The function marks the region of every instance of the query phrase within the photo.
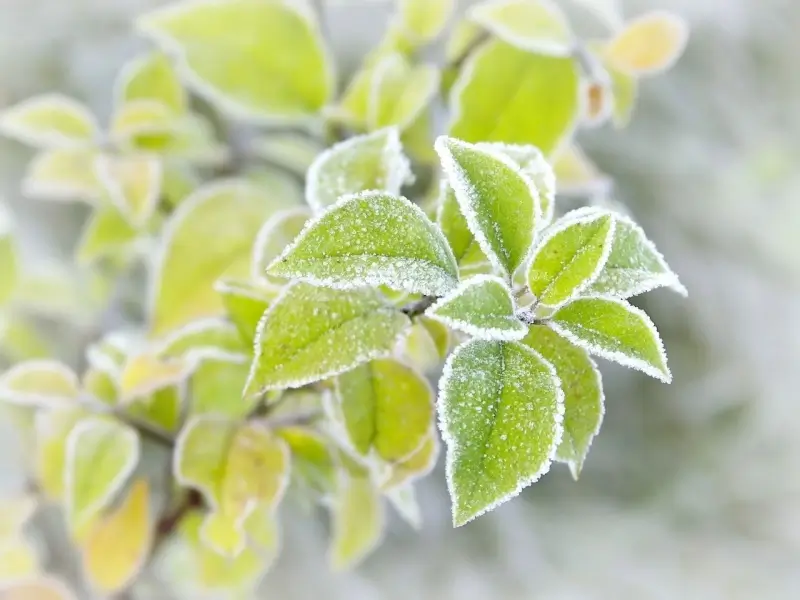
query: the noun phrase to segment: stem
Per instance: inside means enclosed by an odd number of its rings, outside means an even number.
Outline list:
[[[402,308],[402,312],[406,314],[410,319],[421,315],[437,301],[436,296],[425,296],[419,300],[409,304]]]

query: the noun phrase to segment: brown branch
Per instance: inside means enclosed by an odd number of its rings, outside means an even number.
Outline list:
[[[436,302],[438,298],[434,296],[425,296],[417,301],[411,303],[405,306],[400,310],[410,318],[413,318],[421,315]]]

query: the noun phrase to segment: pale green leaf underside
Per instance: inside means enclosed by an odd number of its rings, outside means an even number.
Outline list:
[[[604,265],[610,252],[614,237],[615,221],[608,213],[597,212],[581,218],[571,218],[569,213],[546,232],[531,260],[527,275],[528,287],[541,304],[548,306],[558,305],[579,293],[592,282]]]
[[[564,394],[564,433],[555,458],[568,464],[574,478],[578,478],[593,439],[600,429],[604,414],[604,398],[601,375],[594,362],[585,350],[570,343],[546,326],[538,325],[532,327],[523,342],[541,354],[543,358],[553,365],[561,382],[561,387]]]
[[[571,342],[584,348],[593,354],[631,368],[637,369],[668,384],[671,380],[671,375],[667,365],[667,358],[658,332],[650,319],[642,310],[632,306],[623,300],[607,297],[582,297],[569,302],[554,313],[548,323],[556,332],[565,337]]]
[[[541,213],[539,195],[532,181],[520,172],[520,167],[501,154],[459,140],[442,136],[436,140],[435,146],[459,205],[471,231],[483,251],[495,266],[509,276],[524,262],[530,249]]]
[[[265,314],[259,326],[255,344],[256,353],[245,391],[246,396],[257,394],[264,390],[297,387],[349,370],[359,364],[389,353],[401,335],[410,325],[409,319],[400,311],[386,304],[378,292],[365,288],[347,291],[315,287],[305,283],[297,283],[289,286]]]
[[[407,366],[393,359],[377,359],[340,375],[337,379],[337,392],[344,424],[350,443],[361,455],[367,455],[373,447],[379,457],[390,462],[402,460],[414,452],[424,440],[429,430],[433,413],[432,391],[426,379]]]
[[[434,295],[442,295],[454,287],[458,280],[458,271],[451,251],[441,231],[427,219],[421,209],[404,198],[381,192],[364,192],[360,194],[345,197],[315,220],[309,223],[301,234],[267,270],[270,275],[303,280],[315,284],[341,289],[350,289],[368,285],[385,285],[392,289]]]
[[[477,5],[470,12],[470,17],[500,39],[522,50],[558,56],[568,56],[573,44],[573,35],[565,16],[557,5],[549,0],[488,0]]]
[[[527,334],[527,327],[516,317],[514,302],[509,288],[502,280],[496,277],[480,275],[468,279],[455,290],[441,299],[426,312],[427,316],[439,320],[447,325],[481,339],[504,340],[519,340]]]
[[[507,342],[474,340],[459,347],[449,358],[440,386],[439,413],[443,438],[447,446],[447,470],[449,490],[453,503],[453,521],[456,526],[462,525],[511,498],[546,472],[562,436],[563,393],[553,367],[531,349],[517,342]]]
[[[545,155],[549,155],[571,134],[579,114],[579,68],[573,59],[540,55],[524,51],[498,40],[493,40],[480,47],[469,59],[462,70],[451,94],[452,120],[449,135],[470,142],[497,141],[509,143],[531,144],[538,147]]]
[[[266,120],[277,118],[303,118],[316,113],[327,103],[333,90],[333,78],[326,51],[316,25],[305,15],[286,3],[257,0],[196,0],[176,4],[146,15],[139,23],[141,29],[169,52],[179,55],[181,69],[195,88],[235,115]]]

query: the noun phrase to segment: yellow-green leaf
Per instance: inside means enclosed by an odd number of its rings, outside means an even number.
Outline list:
[[[30,145],[43,148],[59,148],[90,144],[96,141],[99,131],[95,119],[84,105],[73,99],[59,94],[47,94],[29,99],[0,113],[0,133]]]
[[[550,0],[486,0],[473,7],[469,12],[470,17],[500,39],[525,51],[558,56],[568,56],[573,46],[573,34],[566,18],[559,6]]]
[[[263,225],[256,238],[253,248],[253,254],[251,266],[251,279],[273,285],[280,286],[288,282],[284,279],[266,275],[266,269],[301,232],[311,215],[310,209],[304,208],[288,209],[276,213]]]
[[[119,385],[122,403],[127,403],[136,398],[146,396],[157,390],[182,383],[188,376],[192,367],[187,362],[176,359],[162,359],[149,352],[144,352],[135,355],[128,359],[121,373]]]
[[[245,548],[247,540],[240,515],[224,513],[216,510],[206,515],[200,530],[200,538],[204,545],[223,556],[233,558],[239,555]]]
[[[39,572],[39,559],[33,546],[23,538],[19,537],[0,540],[0,598],[6,599],[2,589],[9,583],[25,579],[35,575]]]
[[[608,187],[608,178],[603,175],[585,153],[577,146],[573,144],[560,151],[555,158],[553,166],[560,193],[584,195],[594,195]]]
[[[407,485],[412,481],[425,476],[431,472],[435,466],[440,452],[440,446],[436,430],[431,428],[422,444],[413,454],[398,462],[387,465],[379,481],[380,489],[385,492]]]
[[[456,0],[398,0],[398,12],[401,26],[406,36],[412,40],[417,45],[427,44],[435,39],[444,29],[456,5]]]
[[[94,170],[94,163],[98,154],[96,149],[75,147],[44,150],[33,159],[27,168],[22,184],[22,191],[25,196],[50,200],[79,200],[93,202],[101,195],[102,189]]]
[[[68,436],[80,419],[88,415],[84,409],[76,408],[64,408],[39,411],[35,418],[35,432],[36,450],[34,459],[36,479],[40,488],[48,498],[55,500],[62,500],[64,495],[66,466],[66,444]]]
[[[493,40],[483,45],[471,55],[464,65],[453,88],[450,101],[452,116],[449,135],[470,142],[499,141],[509,143],[530,144],[536,146],[546,155],[550,154],[571,135],[580,113],[579,67],[572,58],[540,55],[521,50],[500,40]]]
[[[12,297],[19,280],[19,273],[21,268],[18,250],[16,241],[10,231],[8,226],[5,222],[2,205],[0,205],[0,306],[6,304]]]
[[[688,41],[689,31],[687,23],[678,16],[668,12],[659,10],[646,13],[627,22],[622,30],[611,41],[605,49],[604,58],[614,68],[626,74],[639,76],[655,74],[671,68],[682,54]]]
[[[369,129],[376,130],[390,126],[397,126],[401,131],[407,129],[430,103],[437,91],[439,83],[439,72],[432,64],[412,65],[399,54],[392,54],[380,61],[375,67],[368,103],[367,120]]]
[[[179,69],[195,89],[234,115],[261,120],[279,118],[304,118],[318,112],[328,101],[333,89],[333,73],[317,26],[308,15],[289,4],[262,0],[195,0],[166,7],[145,16],[138,22],[142,31],[179,58]]]
[[[230,357],[226,358],[219,357],[215,358],[204,358],[197,367],[192,376],[190,384],[192,392],[191,396],[192,400],[190,410],[192,415],[216,415],[233,419],[240,418],[249,413],[257,399],[242,399],[242,392],[248,376],[250,367],[248,359],[234,360]]]
[[[110,136],[121,145],[135,145],[136,138],[140,136],[156,137],[161,135],[169,137],[177,126],[177,122],[175,117],[167,106],[157,101],[144,99],[129,102],[117,108],[113,115],[110,127]]]
[[[193,363],[206,359],[228,359],[234,362],[244,360],[250,352],[250,348],[244,344],[235,325],[223,319],[214,318],[195,321],[180,329],[176,330],[164,338],[157,346],[156,355],[163,359],[179,359],[187,363]]]
[[[178,76],[167,55],[160,52],[151,52],[146,55],[138,57],[127,63],[121,71],[115,83],[115,101],[118,107],[141,100],[153,101],[165,107],[173,114],[180,114],[186,110],[187,96]]]
[[[18,404],[53,407],[76,405],[80,392],[77,376],[70,368],[59,362],[52,360],[32,360],[17,364],[0,376],[0,400]]]
[[[101,154],[95,164],[97,176],[111,202],[134,226],[139,227],[145,224],[155,212],[160,197],[162,170],[160,161],[153,155],[140,154],[115,157]]]
[[[96,209],[85,223],[76,252],[76,257],[79,262],[86,264],[90,264],[104,258],[123,256],[131,249],[138,236],[138,232],[116,208],[109,207]]]
[[[252,344],[255,337],[258,324],[267,309],[279,294],[279,290],[241,280],[219,280],[214,285],[214,289],[219,295],[228,317],[236,326],[242,338],[248,345]]]
[[[368,477],[351,473],[341,469],[339,474],[336,491],[331,505],[332,517],[332,537],[328,552],[328,563],[334,571],[343,571],[354,568],[376,548],[382,536],[385,525],[385,508],[378,492]]]

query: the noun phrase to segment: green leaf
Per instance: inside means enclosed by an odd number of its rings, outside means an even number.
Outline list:
[[[124,404],[149,395],[156,391],[170,386],[182,384],[188,377],[193,367],[186,361],[158,357],[153,350],[132,354],[125,363],[121,371],[119,379],[120,401]]]
[[[251,279],[264,282],[269,285],[281,286],[287,283],[286,279],[267,276],[266,269],[302,231],[311,215],[309,210],[304,207],[295,209],[287,209],[276,213],[263,225],[256,238],[253,248],[253,254],[251,266]]]
[[[273,434],[265,427],[256,423],[241,424],[214,416],[199,416],[191,419],[178,437],[174,459],[174,473],[180,484],[201,490],[207,501],[219,514],[240,523],[258,506],[269,506],[274,509],[281,500],[288,481],[290,456],[285,442]]]
[[[92,148],[71,147],[44,150],[31,161],[26,171],[22,184],[22,192],[27,197],[51,200],[78,200],[94,202],[101,196],[102,190],[95,173],[94,165],[98,152]]]
[[[578,298],[565,305],[555,312],[547,323],[552,329],[572,343],[598,356],[641,371],[666,383],[671,382],[672,377],[667,365],[667,360],[663,345],[657,330],[651,320],[642,310],[616,298],[598,296]]]
[[[511,291],[504,281],[494,276],[478,275],[466,280],[454,291],[443,297],[424,313],[430,317],[479,339],[500,340],[520,340],[527,334],[527,328],[516,316],[514,302]]]
[[[456,5],[456,0],[399,0],[398,7],[398,12],[401,26],[405,35],[417,45],[424,45],[434,40],[444,29]]]
[[[423,442],[429,430],[433,415],[433,392],[426,379],[409,367],[393,359],[374,360],[338,376],[337,381],[337,396],[343,418],[343,424],[349,442],[358,453],[367,456],[373,448],[381,459],[388,461],[399,461],[413,454]]]
[[[212,512],[207,514],[200,529],[200,539],[207,547],[225,557],[234,558],[242,553],[246,546],[247,541],[243,526],[238,515],[230,515],[219,512]]]
[[[93,366],[90,366],[83,374],[81,382],[82,388],[97,401],[113,406],[117,404],[120,392],[117,373],[109,372]]]
[[[96,209],[85,223],[76,252],[76,259],[83,264],[90,264],[102,259],[116,257],[124,254],[131,249],[138,236],[138,232],[116,208],[109,207]]]
[[[556,452],[556,459],[568,464],[573,477],[577,480],[593,439],[598,432],[602,423],[605,410],[601,375],[596,365],[585,350],[573,345],[546,326],[537,325],[531,327],[529,334],[522,342],[537,351],[542,357],[553,365],[561,382],[561,387],[564,393],[564,431],[562,440]]]
[[[235,325],[223,319],[212,318],[195,321],[173,332],[167,336],[159,343],[155,353],[158,358],[165,359],[181,359],[185,362],[193,363],[207,358],[216,359],[229,359],[233,361],[243,361],[249,354],[250,348],[244,344]]]
[[[98,513],[108,506],[127,480],[139,461],[140,445],[137,432],[128,426],[110,419],[101,417],[89,417],[77,423],[70,432],[66,444],[66,459],[65,486],[68,523],[72,531],[82,530]]]
[[[183,412],[185,390],[183,385],[172,385],[158,389],[149,394],[138,396],[132,400],[122,399],[126,402],[125,409],[127,414],[144,422],[152,425],[167,433],[173,433],[179,428]]]
[[[617,214],[615,218],[617,223],[615,236],[609,257],[603,269],[591,287],[591,291],[598,294],[609,295],[625,299],[662,287],[668,287],[683,296],[687,296],[687,290],[680,282],[677,276],[670,268],[663,257],[639,226],[627,217]]]
[[[484,27],[496,37],[522,50],[556,56],[569,56],[574,43],[574,37],[568,22],[560,7],[550,0],[487,0],[473,7],[469,12],[470,18]]]
[[[339,572],[352,569],[365,559],[379,544],[385,527],[385,509],[380,495],[367,476],[348,472],[344,469],[340,469],[335,495],[331,506],[332,518],[332,537],[328,553],[328,562],[333,571]]]
[[[366,285],[385,285],[392,289],[440,296],[454,287],[458,280],[457,268],[449,245],[439,229],[429,221],[421,209],[404,198],[381,192],[363,192],[344,198],[316,219],[310,222],[299,236],[267,270],[271,275],[297,279],[320,285],[341,289],[351,289]]]
[[[29,99],[0,113],[0,133],[29,145],[42,148],[60,148],[90,144],[97,140],[99,130],[95,119],[84,105],[71,98],[58,94],[48,94]]]
[[[605,265],[613,245],[616,222],[612,215],[604,211],[574,211],[564,216],[550,228],[545,231],[535,250],[527,271],[527,281],[529,289],[536,297],[538,303],[547,306],[557,306],[578,295],[595,280]]]
[[[224,277],[235,278],[249,276],[252,244],[261,225],[271,213],[271,201],[254,187],[243,182],[231,180],[218,182],[201,188],[179,206],[166,225],[151,279],[150,322],[152,335],[159,336],[200,318],[218,316],[224,312],[223,303],[213,286],[217,280]]]
[[[115,83],[114,97],[118,107],[132,102],[144,100],[152,101],[164,106],[173,114],[180,114],[186,111],[187,105],[187,95],[174,68],[166,55],[160,52],[152,52],[146,55],[135,58],[124,66]]]
[[[386,304],[378,292],[368,289],[341,291],[314,287],[303,282],[289,285],[265,314],[259,325],[255,343],[255,356],[244,396],[258,394],[266,390],[300,386],[344,372],[362,363],[389,353],[411,322],[402,312]]]
[[[429,431],[422,444],[413,454],[402,460],[385,466],[384,472],[380,474],[378,481],[381,491],[388,492],[397,489],[429,474],[435,466],[440,452],[440,445],[434,426]]]
[[[522,173],[529,177],[534,184],[539,194],[541,207],[542,217],[537,226],[540,230],[551,223],[554,214],[556,191],[556,179],[554,171],[540,150],[533,145],[511,144],[499,142],[476,143],[477,148],[487,149],[504,155],[518,165]]]
[[[440,385],[439,411],[442,435],[447,447],[447,479],[453,506],[453,521],[455,526],[462,525],[513,497],[549,470],[551,461],[562,436],[563,394],[554,368],[533,350],[517,342],[505,342],[473,340],[457,348],[448,360]]]
[[[137,139],[154,139],[161,136],[168,139],[177,125],[176,119],[168,107],[159,102],[151,100],[137,100],[118,107],[113,114],[109,132],[112,139],[120,146],[136,146]]]
[[[286,3],[248,0],[195,0],[169,6],[147,15],[139,21],[139,28],[170,53],[177,55],[179,70],[195,89],[234,116],[263,120],[304,118],[316,113],[327,103],[333,90],[333,75],[318,27],[304,12]]]
[[[299,479],[318,494],[325,495],[334,489],[336,472],[329,447],[329,441],[315,430],[298,426],[280,428],[276,433],[288,443],[292,456],[292,474],[295,479]]]
[[[72,406],[77,403],[80,393],[80,385],[76,374],[68,367],[57,361],[46,359],[19,362],[0,376],[0,400],[16,404],[45,407],[63,407]]]
[[[12,297],[19,279],[20,265],[19,255],[16,241],[9,230],[8,224],[4,222],[5,218],[2,205],[0,208],[0,306],[6,304]]]
[[[249,344],[253,342],[259,321],[269,306],[278,294],[278,290],[253,284],[247,281],[227,280],[219,280],[214,285],[214,289],[219,295],[229,319],[234,323],[243,339]]]
[[[414,529],[418,531],[422,529],[422,516],[420,507],[416,497],[415,491],[412,485],[394,488],[386,493],[386,497],[404,521],[405,521]]]
[[[436,140],[435,146],[459,205],[471,232],[494,267],[509,277],[522,265],[528,256],[541,215],[540,197],[534,183],[507,156],[458,140],[442,136]]]
[[[579,68],[573,59],[535,54],[521,50],[499,40],[494,40],[483,45],[471,55],[463,67],[451,93],[451,112],[454,117],[448,135],[470,142],[495,141],[534,145],[548,156],[572,133],[580,113]]]
[[[307,175],[306,200],[313,209],[318,212],[336,203],[341,196],[368,190],[383,190],[392,194],[399,194],[401,187],[411,179],[410,163],[403,153],[398,130],[394,128],[388,128],[368,134],[354,137],[333,146],[318,156],[309,168]]]
[[[448,64],[456,64],[463,60],[470,51],[484,38],[486,34],[482,27],[470,20],[462,19],[453,26],[445,45],[445,59]]]
[[[411,65],[401,54],[392,54],[380,61],[375,67],[369,98],[367,121],[370,130],[375,130],[390,126],[397,126],[401,131],[407,129],[430,103],[437,93],[439,82],[439,72],[433,65]]]
[[[624,128],[629,124],[638,99],[638,94],[639,84],[637,79],[613,68],[607,66],[607,70],[611,80],[611,87],[613,98],[613,122],[617,128]]]
[[[262,157],[270,163],[300,174],[305,174],[318,155],[326,149],[322,142],[309,136],[308,134],[288,132],[284,133],[273,132],[266,137],[253,141],[253,151],[257,156]]]
[[[53,354],[50,345],[50,340],[44,337],[37,327],[33,317],[19,315],[0,315],[0,355],[12,362],[44,358]]]
[[[154,214],[160,198],[162,173],[161,162],[153,155],[140,154],[115,157],[104,155],[99,156],[95,163],[97,177],[112,205],[136,227],[142,227]]]
[[[250,413],[253,408],[257,398],[242,400],[242,391],[247,380],[250,366],[246,359],[236,360],[217,358],[206,358],[197,367],[190,381],[191,389],[191,415],[214,415],[234,419],[241,418]]]
[[[47,498],[59,501],[63,499],[65,488],[65,478],[67,455],[67,438],[77,423],[89,414],[83,408],[70,408],[45,409],[36,413],[34,424],[35,436],[35,446],[34,469],[37,483]]]
[[[443,323],[426,318],[424,324],[421,319],[416,319],[406,336],[396,351],[396,355],[404,362],[425,374],[434,372],[439,369],[444,358],[441,351],[441,343],[449,344],[449,330]],[[439,335],[442,330],[445,338],[443,342],[433,335]]]

